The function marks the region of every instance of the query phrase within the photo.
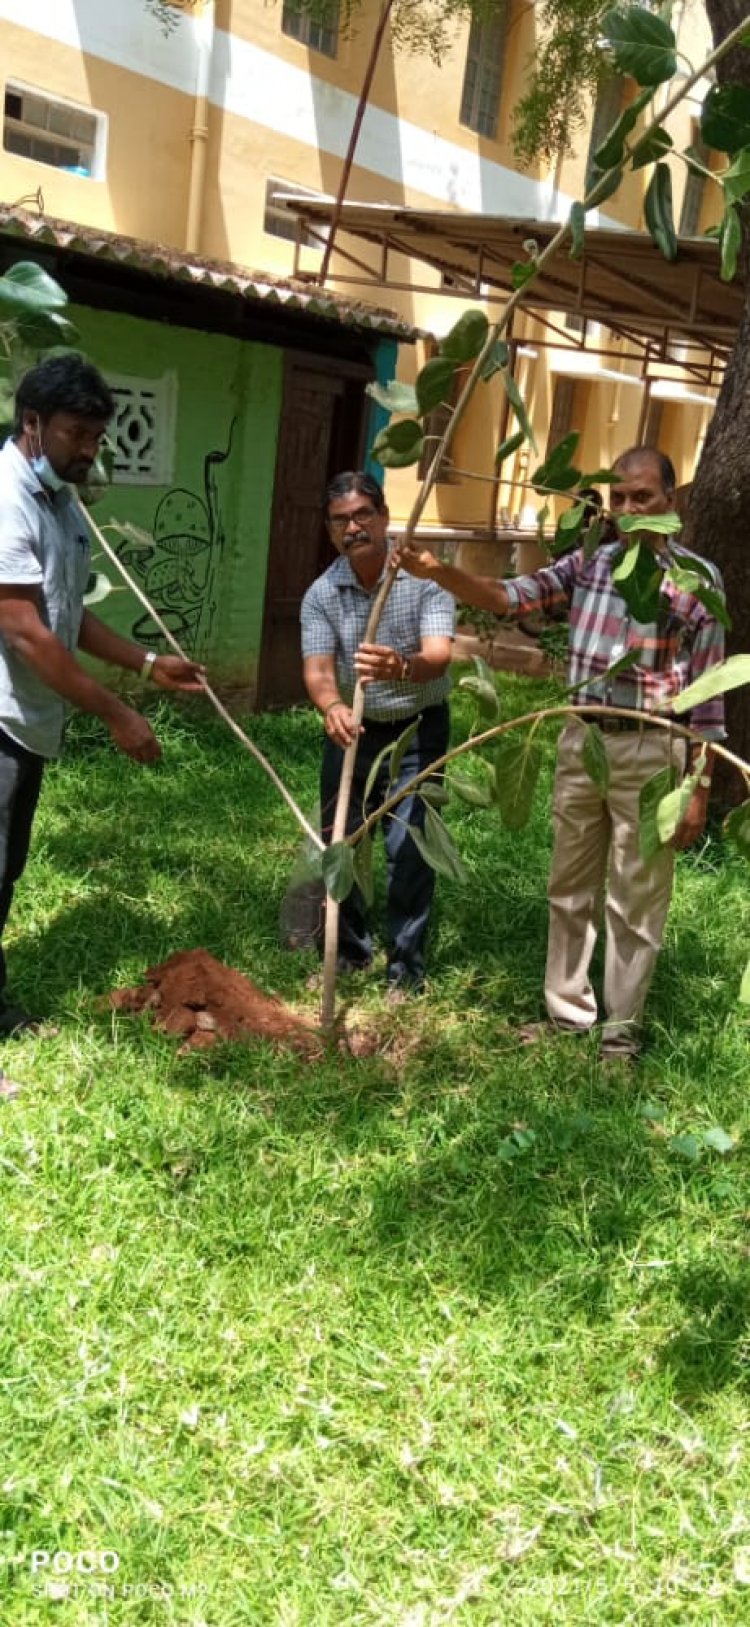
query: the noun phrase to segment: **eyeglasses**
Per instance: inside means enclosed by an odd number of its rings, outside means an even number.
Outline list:
[[[361,527],[366,527],[379,517],[378,512],[371,507],[359,509],[350,515],[329,517],[326,522],[331,532],[340,533],[345,531],[351,523]]]

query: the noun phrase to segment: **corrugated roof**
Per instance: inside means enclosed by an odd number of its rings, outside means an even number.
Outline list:
[[[245,268],[233,263],[217,261],[156,243],[151,243],[72,223],[46,215],[0,204],[0,234],[31,243],[49,245],[96,260],[119,264],[167,283],[174,281],[228,294],[252,303],[261,302],[357,330],[372,331],[405,340],[414,340],[417,331],[391,311],[312,286],[308,283]]]
[[[646,233],[587,227],[581,258],[571,260],[567,244],[521,292],[521,307],[569,312],[637,333],[661,333],[668,329],[694,337],[705,344],[733,345],[742,318],[744,291],[740,278],[728,283],[721,281],[719,245],[709,238],[680,238],[675,261],[665,261]],[[420,260],[438,272],[463,281],[468,298],[478,297],[483,286],[503,295],[513,289],[513,265],[528,260],[529,239],[543,251],[559,228],[555,223],[446,210],[430,210],[353,202],[342,205],[339,230],[377,247],[370,274],[373,285],[404,287],[402,269],[389,276],[390,254]],[[330,227],[334,206],[330,201],[283,195],[278,201],[319,233]],[[343,246],[339,275],[351,279]],[[360,282],[368,268],[357,261]]]

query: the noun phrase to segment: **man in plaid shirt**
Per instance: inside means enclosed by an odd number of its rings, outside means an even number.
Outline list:
[[[603,915],[605,934],[603,1056],[628,1060],[638,1054],[642,1014],[661,942],[672,891],[675,849],[686,849],[703,832],[708,804],[711,754],[672,842],[647,863],[640,855],[638,831],[640,789],[656,772],[671,765],[682,775],[686,765],[685,743],[661,728],[643,728],[636,719],[588,717],[602,732],[610,772],[607,792],[597,789],[582,763],[584,730],[571,718],[560,735],[554,797],[554,850],[549,887],[550,918],[545,993],[549,1021],[557,1028],[580,1032],[592,1028],[599,1014],[588,971]],[[668,702],[724,656],[723,627],[695,596],[664,583],[663,609],[656,623],[645,625],[635,622],[611,577],[629,538],[603,544],[587,563],[581,549],[530,575],[505,582],[471,575],[439,562],[429,553],[402,552],[401,563],[415,575],[438,583],[468,604],[518,619],[529,613],[569,611],[568,683],[581,685],[571,703],[583,711],[592,704],[668,713]],[[613,465],[620,478],[611,493],[611,516],[662,514],[674,509],[675,474],[670,460],[652,448],[632,448]],[[695,708],[689,720],[707,742],[724,738],[723,700],[719,697]],[[640,532],[660,557],[679,559],[681,551],[671,538]],[[594,681],[633,647],[639,650],[637,662],[604,684]],[[722,588],[719,573],[710,565],[715,587]],[[690,749],[691,763],[700,749]]]
[[[387,600],[374,644],[363,642],[372,603],[383,578],[390,545],[387,532],[389,515],[379,482],[363,472],[346,472],[331,482],[326,499],[326,522],[339,557],[307,591],[301,609],[304,678],[309,697],[322,714],[325,736],[321,774],[321,814],[324,837],[330,838],[345,750],[354,737],[352,702],[357,677],[365,686],[364,724],[356,758],[347,830],[358,828],[365,814],[383,802],[389,779],[387,762],[382,764],[366,798],[368,774],[380,753],[399,738],[412,720],[418,725],[402,759],[395,786],[404,784],[447,751],[449,727],[447,697],[450,686],[448,674],[456,611],[450,595],[434,584],[399,572]],[[424,949],[435,882],[434,870],[423,860],[406,827],[424,825],[424,804],[419,796],[409,796],[383,821],[388,873],[388,986],[392,999],[420,989],[424,976]],[[362,895],[356,886],[341,906],[339,936],[340,969],[355,970],[368,967],[374,951]]]

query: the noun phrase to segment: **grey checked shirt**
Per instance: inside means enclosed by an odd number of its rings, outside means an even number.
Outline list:
[[[301,611],[303,657],[334,655],[341,696],[351,703],[356,679],[353,656],[364,638],[372,603],[380,581],[370,593],[361,585],[348,560],[343,554],[315,581],[304,596]],[[407,657],[418,653],[424,636],[454,636],[455,604],[453,597],[435,583],[419,580],[399,570],[384,609],[375,641]],[[448,673],[426,684],[387,681],[368,684],[365,689],[365,716],[374,721],[386,722],[411,717],[428,707],[444,702],[451,687]]]
[[[84,525],[75,508],[68,487],[55,494],[47,491],[13,441],[8,439],[0,452],[0,586],[33,586],[39,588],[39,610],[44,623],[71,653],[77,649],[85,593],[90,571],[90,548]],[[67,706],[0,637],[0,728],[25,748],[48,759],[59,755]]]

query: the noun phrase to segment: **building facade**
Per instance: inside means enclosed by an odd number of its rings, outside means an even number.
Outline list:
[[[297,247],[295,221],[279,194],[336,194],[380,5],[364,0],[347,32],[333,0],[327,23],[314,22],[297,0],[117,0],[38,0],[32,11],[20,0],[0,0],[5,98],[0,193],[5,200],[89,227],[233,265],[259,267],[283,277],[319,269],[323,245],[309,236]],[[492,23],[458,23],[442,64],[400,49],[385,35],[346,195],[361,202],[529,218],[529,222],[565,219],[573,200],[583,195],[590,154],[630,93],[621,80],[604,85],[579,152],[554,164],[522,169],[512,153],[512,117],[536,44],[537,15],[527,0],[510,0]],[[597,468],[635,439],[657,440],[673,456],[681,482],[692,478],[716,392],[687,374],[679,347],[666,348],[656,377],[648,380],[640,357],[620,334],[549,313],[553,328],[526,312],[514,326],[516,370],[541,450],[577,428],[585,467]],[[495,528],[530,527],[535,506],[522,484],[529,471],[528,451],[520,451],[499,491],[468,475],[491,474],[504,408],[503,390],[496,379],[478,393],[453,448],[456,470],[437,486],[424,521],[448,535],[484,537]],[[404,258],[397,283],[379,298],[425,335],[418,345],[400,348],[398,375],[408,380],[470,299],[422,264]],[[702,231],[715,207],[703,183],[676,165],[676,215],[687,234]],[[644,171],[631,175],[592,223],[631,229],[643,226]],[[698,62],[709,46],[703,9],[687,0],[672,11],[680,48]],[[329,285],[343,294],[378,299],[378,289],[360,287],[351,256],[361,257],[362,245],[341,235]],[[387,492],[397,522],[408,513],[416,487],[415,470],[390,471]],[[700,85],[670,126],[677,147],[694,140]]]

